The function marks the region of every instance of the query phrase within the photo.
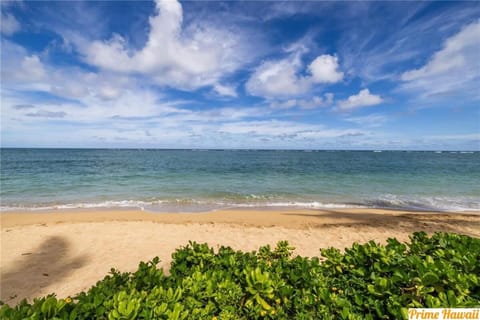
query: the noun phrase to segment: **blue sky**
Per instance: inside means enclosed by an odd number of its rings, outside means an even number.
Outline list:
[[[255,1],[157,1],[28,2],[24,1],[2,1],[1,78],[1,144],[10,147],[268,148],[307,149],[397,149],[480,150],[480,3],[476,1],[464,2],[389,2]]]

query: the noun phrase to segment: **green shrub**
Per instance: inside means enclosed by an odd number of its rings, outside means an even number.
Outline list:
[[[0,308],[0,319],[195,319],[405,319],[407,307],[480,307],[480,240],[463,235],[444,233],[436,233],[430,237],[421,231],[410,236],[410,243],[401,243],[395,239],[389,239],[384,246],[371,241],[363,245],[355,244],[343,253],[336,248],[321,249],[322,263],[318,258],[292,257],[292,249],[286,241],[279,242],[273,251],[269,246],[261,247],[258,252],[245,253],[223,246],[216,252],[206,244],[192,242],[174,252],[169,277],[157,268],[158,257],[147,263],[141,262],[137,271],[133,273],[120,273],[112,268],[111,273],[89,290],[72,298],[58,299],[52,294],[29,303],[25,300],[13,307],[5,304]]]

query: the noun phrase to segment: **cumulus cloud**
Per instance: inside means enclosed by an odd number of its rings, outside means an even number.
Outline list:
[[[20,31],[21,27],[20,24],[13,15],[9,13],[4,13],[2,10],[1,17],[1,30],[2,34],[9,36],[10,36],[19,31]]]
[[[319,56],[310,64],[309,69],[312,75],[312,81],[315,83],[335,83],[341,81],[343,78],[343,73],[337,69],[339,68],[338,59],[336,56],[326,55]]]
[[[307,91],[310,87],[310,83],[306,78],[299,75],[298,74],[301,65],[299,57],[291,57],[286,59],[274,61],[265,61],[257,68],[251,76],[246,84],[246,88],[249,93],[253,95],[265,97],[285,96],[289,96],[301,94]]]
[[[86,71],[76,67],[54,66],[36,56],[29,55],[24,49],[7,41],[6,55],[2,55],[2,97],[2,132],[20,132],[36,141],[39,134],[36,130],[43,127],[49,134],[45,133],[42,137],[56,141],[55,133],[58,128],[45,121],[50,119],[61,120],[65,125],[74,127],[79,143],[104,139],[104,143],[115,143],[119,137],[140,143],[167,142],[176,147],[177,139],[183,139],[192,146],[191,134],[216,136],[218,123],[225,122],[232,122],[265,115],[270,109],[260,108],[224,107],[212,109],[189,110],[183,105],[193,102],[167,99],[156,89],[146,85],[135,77],[101,71],[95,72]],[[224,87],[217,87],[223,94],[234,93],[234,88]],[[18,70],[31,71],[28,77],[23,74],[19,79]],[[42,93],[41,98],[37,93],[40,89]]]
[[[176,111],[172,102],[165,103],[161,102],[161,94],[134,77],[101,71],[95,73],[75,67],[63,66],[61,67],[49,64],[36,55],[30,55],[25,49],[4,39],[2,49],[2,97],[11,96],[11,105],[13,110],[20,110],[15,105],[35,105],[44,108],[53,103],[62,105],[67,114],[66,119],[70,116],[72,121],[90,121],[94,119],[107,119],[113,115],[128,116],[153,116]],[[32,92],[40,92],[44,93],[40,99],[38,95],[31,95]],[[45,116],[41,113],[30,116]],[[47,105],[41,105],[47,101]]]
[[[66,120],[82,123],[105,121],[115,115],[123,117],[154,117],[177,112],[173,102],[164,102],[161,95],[152,88],[144,85],[135,78],[101,71],[97,73],[83,70],[77,67],[55,66],[41,60],[39,56],[27,54],[26,50],[4,39],[2,50],[2,110],[11,117],[24,121],[32,121],[36,118],[62,118]],[[26,113],[21,111],[33,108],[34,104],[39,111]],[[57,106],[59,110],[50,110],[53,103]],[[42,92],[41,97],[37,92]]]
[[[474,96],[480,98],[478,91],[478,82],[480,79],[480,61],[479,57],[480,49],[480,22],[476,22],[468,25],[459,32],[446,40],[442,49],[434,53],[424,66],[404,72],[401,76],[402,84],[401,89],[414,92],[424,97],[429,96],[454,94]]]
[[[368,89],[362,89],[358,94],[350,96],[346,100],[342,100],[338,101],[337,106],[338,111],[346,112],[354,110],[359,108],[376,105],[381,103],[384,101],[379,95],[371,94]]]
[[[297,51],[292,54],[286,59],[267,61],[263,62],[254,72],[246,83],[246,88],[249,93],[256,96],[267,97],[288,97],[303,94],[310,90],[315,84],[330,83],[335,83],[343,80],[343,73],[339,70],[338,57],[329,55],[321,55],[315,58],[309,65],[307,69],[308,75],[301,75],[304,68],[300,59],[301,51]]]
[[[131,49],[125,39],[119,35],[115,35],[107,41],[94,41],[83,45],[80,49],[83,53],[87,62],[106,70],[124,73],[138,73],[146,75],[158,84],[184,89],[195,89],[203,86],[216,85],[217,90],[232,96],[233,92],[218,84],[221,78],[229,72],[236,70],[246,56],[243,51],[241,36],[224,29],[216,28],[205,23],[202,25],[196,24],[187,28],[183,28],[183,13],[182,6],[178,1],[162,0],[156,0],[156,12],[149,20],[150,30],[147,41],[144,47],[138,50]]]

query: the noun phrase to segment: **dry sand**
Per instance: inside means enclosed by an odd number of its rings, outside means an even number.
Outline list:
[[[21,212],[0,214],[1,224],[1,292],[0,299],[12,305],[24,298],[30,299],[54,292],[60,297],[66,297],[87,289],[105,276],[112,267],[125,271],[134,271],[140,261],[147,261],[158,255],[161,260],[161,266],[167,269],[171,260],[171,253],[180,246],[186,245],[189,240],[208,243],[214,247],[224,245],[243,250],[256,250],[260,245],[273,244],[280,240],[288,240],[296,249],[296,255],[317,256],[319,248],[332,246],[342,249],[357,241],[361,243],[371,240],[383,242],[391,236],[405,241],[413,231],[449,231],[480,237],[480,214],[468,214],[392,211],[369,209],[320,210],[291,210],[283,211],[237,210],[219,211],[210,213],[158,214],[127,210],[105,211],[71,211],[51,213],[31,213]]]

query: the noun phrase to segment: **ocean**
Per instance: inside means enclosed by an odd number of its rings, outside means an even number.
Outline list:
[[[238,150],[83,149],[19,149],[1,148],[1,183],[0,187],[1,211],[18,210],[48,210],[72,208],[136,208],[156,212],[199,212],[227,208],[275,208],[279,207],[326,208],[364,207],[425,210],[480,211],[480,152],[388,151]]]

